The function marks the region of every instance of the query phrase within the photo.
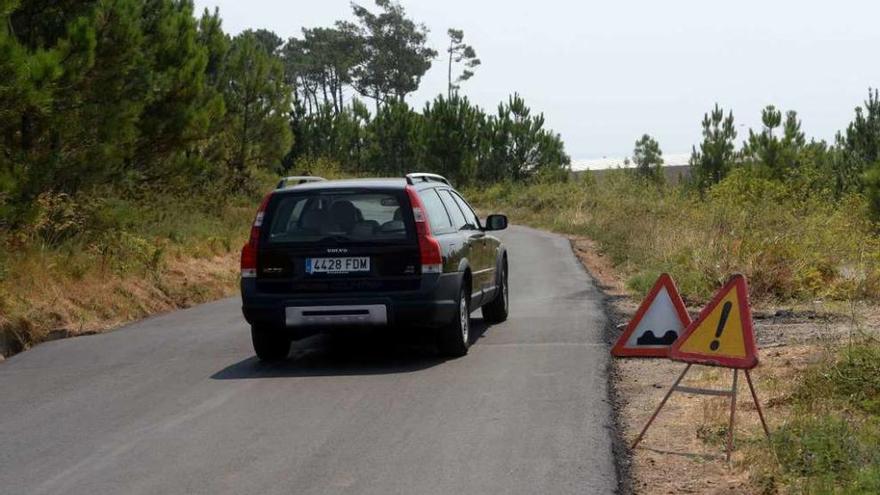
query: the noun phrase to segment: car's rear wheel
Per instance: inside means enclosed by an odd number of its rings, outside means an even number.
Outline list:
[[[494,299],[489,303],[482,307],[482,312],[484,320],[488,323],[499,323],[504,321],[508,318],[509,302],[508,270],[505,262],[499,274],[498,286],[499,291]]]
[[[452,357],[459,357],[467,354],[470,344],[470,304],[468,294],[464,286],[459,292],[455,317],[452,322],[440,329],[438,335],[438,349],[444,355]]]
[[[256,327],[252,326],[251,330],[253,346],[257,357],[262,361],[270,362],[285,359],[288,355],[290,350],[291,340],[282,331]]]

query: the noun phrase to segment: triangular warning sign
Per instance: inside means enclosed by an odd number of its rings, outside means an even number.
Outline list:
[[[612,349],[611,354],[618,357],[667,357],[670,346],[680,337],[691,321],[684,304],[671,277],[664,273],[659,278]]]
[[[748,290],[745,277],[741,275],[734,275],[719,291],[712,300],[701,312],[698,318],[688,326],[683,335],[671,348],[670,357],[674,360],[693,363],[743,369],[753,369],[758,362],[748,296]]]

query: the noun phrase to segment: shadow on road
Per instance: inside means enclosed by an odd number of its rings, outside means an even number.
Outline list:
[[[292,343],[290,354],[286,360],[276,363],[263,363],[253,356],[230,365],[212,375],[211,379],[220,380],[290,377],[306,377],[389,374],[414,372],[435,366],[448,360],[436,352],[432,339],[432,332],[416,329],[409,333],[405,331],[356,331],[316,336]],[[481,319],[476,318],[471,320],[472,343],[477,342],[489,328]]]

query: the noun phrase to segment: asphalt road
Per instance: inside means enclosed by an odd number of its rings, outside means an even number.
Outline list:
[[[617,485],[612,450],[612,420],[606,392],[607,349],[601,338],[605,321],[599,292],[576,260],[565,238],[515,226],[502,234],[510,252],[511,314],[507,323],[486,327],[477,311],[472,325],[479,337],[466,358],[443,361],[419,341],[404,343],[379,335],[338,338],[316,337],[295,344],[287,362],[267,366],[255,360],[237,299],[229,299],[145,320],[107,334],[48,343],[0,363],[0,494],[246,494],[351,494],[610,493]]]

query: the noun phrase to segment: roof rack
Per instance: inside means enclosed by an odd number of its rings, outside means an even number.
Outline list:
[[[276,189],[282,189],[287,187],[294,186],[306,183],[323,181],[327,180],[321,177],[313,176],[289,176],[281,179],[277,185]]]
[[[407,175],[406,174],[407,184],[413,185],[417,182],[440,182],[451,186],[451,182],[442,176],[436,174],[426,173],[412,173]]]

